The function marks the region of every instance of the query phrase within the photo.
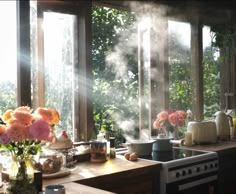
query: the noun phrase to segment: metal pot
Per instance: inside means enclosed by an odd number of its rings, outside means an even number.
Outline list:
[[[154,140],[133,140],[127,143],[125,143],[125,145],[128,149],[128,153],[132,153],[135,152],[140,156],[150,156],[152,153],[152,149],[153,143],[156,141]]]

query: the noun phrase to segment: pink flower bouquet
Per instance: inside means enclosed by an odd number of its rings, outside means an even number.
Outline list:
[[[56,110],[52,109],[43,108],[39,108],[33,111],[27,106],[23,106],[12,110],[8,110],[3,114],[2,119],[5,124],[0,124],[0,148],[2,148],[10,151],[17,155],[23,154],[25,153],[33,155],[37,154],[40,149],[40,143],[42,140],[51,142],[55,137],[53,130],[53,126],[59,122],[60,118],[59,114]]]
[[[163,111],[158,114],[156,119],[153,124],[153,127],[156,129],[163,129],[164,132],[167,137],[169,133],[170,132],[174,132],[174,131],[177,127],[181,127],[185,126],[187,117],[187,113],[185,111],[179,110],[175,111],[175,112],[172,110],[165,110],[167,111]]]

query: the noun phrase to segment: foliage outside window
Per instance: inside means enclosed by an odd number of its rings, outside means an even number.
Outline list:
[[[17,75],[16,64],[17,59],[16,50],[16,2],[12,1],[0,1],[0,23],[1,27],[0,38],[0,56],[1,60],[0,83],[0,115],[8,109],[14,109],[16,106],[16,79]]]
[[[133,135],[135,127],[138,127],[138,78],[137,51],[137,41],[133,42],[136,38],[137,32],[136,26],[134,26],[135,18],[134,14],[124,11],[120,11],[115,9],[93,6],[92,22],[93,34],[92,45],[93,63],[94,85],[93,89],[94,101],[93,105],[94,109],[95,135],[100,130],[108,131],[111,136],[116,136],[116,141],[117,145],[121,144],[123,140],[123,134],[124,130],[132,135]]]

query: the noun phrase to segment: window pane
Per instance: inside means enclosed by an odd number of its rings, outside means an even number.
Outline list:
[[[204,116],[206,119],[213,118],[216,111],[220,110],[220,69],[219,52],[218,48],[212,47],[211,48],[211,43],[210,28],[206,26],[204,26],[203,31],[203,70],[204,98]]]
[[[190,53],[190,25],[187,23],[178,22],[172,21],[168,21],[169,31],[169,73],[170,89],[169,87],[170,95],[170,108],[175,110],[179,109],[182,110],[186,110],[191,109],[192,100],[191,83],[191,76]]]
[[[104,7],[97,7],[93,6],[93,30],[93,39],[92,41],[94,85],[93,89],[94,105],[95,134],[100,130],[108,131],[112,135],[116,135],[116,145],[121,144],[123,140],[122,137],[123,133],[131,135],[132,137],[137,135],[139,122],[138,121],[139,104],[138,97],[138,73],[137,50],[137,26],[133,25],[136,17],[132,13]]]
[[[76,42],[74,39],[74,30],[75,16],[66,14],[55,13],[51,12],[44,12],[43,23],[43,38],[44,42],[43,45],[44,67],[39,67],[38,69],[39,73],[43,74],[43,79],[38,76],[39,82],[44,82],[44,86],[40,88],[39,94],[41,98],[44,98],[45,104],[44,106],[57,109],[60,114],[61,118],[60,124],[56,126],[58,129],[55,133],[59,134],[61,130],[67,130],[67,131],[71,138],[73,135],[72,125],[73,127],[72,114],[73,94],[72,92],[73,68],[75,61],[74,52],[75,48],[74,42]]]
[[[0,23],[1,27],[0,36],[0,57],[1,61],[0,82],[0,114],[10,108],[16,108],[16,91],[17,65],[16,60],[17,62],[16,47],[16,1],[0,1]]]

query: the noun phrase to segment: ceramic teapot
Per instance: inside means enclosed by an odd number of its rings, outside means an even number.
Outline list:
[[[217,111],[215,114],[216,117],[215,118],[217,133],[217,137],[218,135],[219,140],[230,140],[230,123],[232,119],[229,115],[225,114],[225,112],[221,111]]]

